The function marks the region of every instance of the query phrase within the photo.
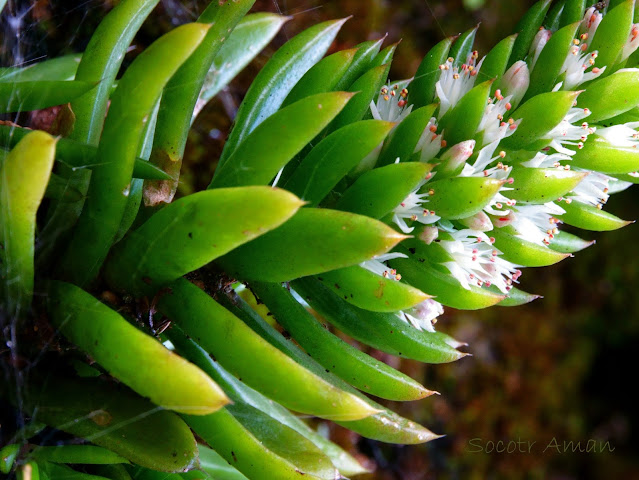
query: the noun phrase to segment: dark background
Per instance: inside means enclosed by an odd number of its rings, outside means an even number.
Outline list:
[[[521,288],[545,297],[525,307],[490,309],[478,312],[459,312],[448,308],[436,327],[468,343],[471,356],[449,365],[425,366],[371,352],[443,394],[422,401],[390,406],[447,437],[418,447],[390,446],[368,441],[342,429],[328,426],[333,438],[358,456],[376,472],[361,479],[537,479],[568,480],[639,479],[639,450],[637,403],[631,392],[637,381],[636,358],[639,342],[639,311],[636,292],[639,285],[639,228],[635,224],[616,232],[582,234],[585,238],[597,240],[597,244],[554,267],[524,270]],[[505,0],[428,1],[424,0],[353,0],[331,1],[299,0],[257,0],[255,11],[279,12],[293,17],[274,41],[198,118],[187,148],[180,193],[201,189],[208,184],[233,114],[252,78],[279,45],[306,27],[323,20],[352,15],[332,49],[341,49],[388,34],[387,44],[401,40],[390,76],[394,80],[410,77],[429,48],[446,36],[454,35],[481,23],[475,46],[482,54],[513,30],[515,23],[532,2]],[[0,58],[5,66],[21,55],[25,61],[82,50],[95,27],[114,2],[104,1],[70,2],[60,1],[10,2],[13,21],[3,14]],[[163,0],[141,31],[129,58],[172,26],[194,20],[207,2]],[[638,188],[613,196],[606,209],[626,219],[639,218]],[[535,442],[530,453],[488,453],[489,443],[498,441]],[[582,442],[584,449],[588,440],[608,441],[614,450],[594,453],[563,451],[564,441]],[[551,447],[543,451],[554,437],[561,450]]]

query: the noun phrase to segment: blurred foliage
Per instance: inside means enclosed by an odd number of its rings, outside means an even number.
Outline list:
[[[376,471],[361,480],[390,479],[420,480],[425,479],[639,479],[639,419],[629,385],[634,379],[635,348],[639,339],[639,305],[635,291],[639,281],[639,257],[632,248],[639,243],[639,228],[635,225],[618,231],[591,235],[598,243],[580,254],[580,262],[567,261],[541,270],[528,269],[521,288],[545,296],[531,305],[514,308],[494,308],[478,312],[456,312],[450,309],[438,320],[452,336],[469,343],[472,356],[452,364],[427,366],[373,352],[377,356],[443,394],[424,401],[403,404],[388,402],[397,412],[446,434],[446,438],[420,446],[390,446],[367,440],[337,426],[324,424],[333,438]],[[251,80],[275,50],[296,33],[322,20],[353,15],[333,49],[341,49],[388,34],[387,45],[401,40],[390,75],[392,79],[411,77],[425,52],[438,41],[482,23],[476,41],[481,54],[510,32],[512,25],[533,1],[484,0],[259,0],[253,10],[279,12],[293,17],[271,45],[201,113],[190,134],[180,188],[182,195],[206,188],[237,108]],[[8,36],[2,40],[2,59],[16,57],[23,47],[32,57],[23,61],[83,50],[95,27],[114,1],[29,1],[25,0],[12,3],[19,12],[29,12],[34,22],[20,32],[19,44]],[[139,48],[128,53],[132,58],[168,27],[195,19],[206,2],[164,0],[135,40]],[[614,453],[558,453],[553,449],[541,453],[553,437],[559,441],[610,440]],[[481,438],[481,443],[513,440],[536,442],[531,453],[472,453],[468,441]],[[625,218],[636,218],[639,193],[634,190],[612,197],[610,210]],[[69,42],[69,31],[76,33]]]

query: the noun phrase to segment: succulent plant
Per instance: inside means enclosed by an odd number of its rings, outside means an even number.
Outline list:
[[[634,0],[615,1],[590,7],[583,0],[540,1],[521,19],[514,32],[482,57],[473,47],[476,29],[434,45],[410,80],[387,82],[395,44],[381,50],[382,40],[325,55],[346,20],[322,22],[293,37],[273,55],[253,81],[241,105],[208,189],[174,200],[188,132],[197,114],[274,36],[287,19],[277,15],[249,12],[255,0],[213,1],[196,22],[178,27],[156,40],[115,80],[126,50],[158,0],[123,0],[105,17],[80,59],[72,55],[0,70],[0,107],[3,113],[34,111],[61,105],[48,133],[6,122],[1,125],[0,215],[2,326],[8,350],[1,355],[10,374],[0,390],[26,422],[1,451],[0,471],[24,478],[111,478],[336,479],[366,472],[353,457],[308,426],[297,414],[329,419],[365,437],[389,443],[412,444],[435,440],[440,436],[373,401],[370,396],[397,401],[419,400],[434,393],[413,379],[351,346],[322,323],[387,354],[434,364],[462,359],[461,342],[433,328],[444,307],[472,310],[496,305],[514,307],[538,297],[515,288],[524,268],[555,264],[592,243],[560,229],[561,224],[594,231],[614,230],[630,223],[602,210],[609,196],[638,182],[639,174],[639,23]],[[40,446],[28,441],[44,428],[53,428],[85,440],[79,444]],[[81,472],[67,465],[91,465]]]

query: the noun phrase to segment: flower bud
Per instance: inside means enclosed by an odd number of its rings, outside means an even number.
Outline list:
[[[441,161],[437,169],[438,179],[457,174],[462,170],[467,160],[472,156],[476,142],[475,140],[466,140],[455,145],[442,155],[440,159]]]
[[[458,220],[461,224],[473,230],[484,232],[489,231],[493,229],[493,225],[488,215],[482,211],[470,217],[464,219]]]
[[[530,70],[534,69],[534,67],[538,58],[546,44],[549,40],[552,34],[551,31],[542,27],[539,31],[534,38],[529,52],[530,64]]]
[[[505,72],[500,85],[503,91],[503,96],[512,96],[510,102],[513,108],[516,108],[523,98],[529,86],[530,80],[530,72],[526,63],[526,62],[520,60],[515,63]]]

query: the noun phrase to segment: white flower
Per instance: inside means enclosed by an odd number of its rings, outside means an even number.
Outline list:
[[[408,258],[405,254],[399,253],[389,253],[380,255],[372,259],[360,263],[360,266],[371,272],[388,279],[399,281],[402,277],[395,270],[388,267],[384,262],[398,258]]]
[[[431,224],[441,219],[433,211],[423,208],[423,204],[427,202],[428,193],[418,194],[419,187],[407,196],[405,200],[393,210],[393,214],[392,221],[405,233],[409,233],[413,231],[414,227],[408,227],[405,220],[408,219],[412,221],[416,221],[423,224]],[[432,177],[429,174],[428,178]]]
[[[504,122],[505,115],[512,109],[511,100],[512,96],[503,97],[500,89],[496,90],[494,98],[491,98],[484,111],[482,118],[478,127],[477,132],[483,132],[483,144],[486,145],[500,140],[513,134],[521,120],[515,121],[511,118]]]
[[[629,38],[623,48],[621,56],[620,61],[624,61],[633,53],[639,48],[639,23],[633,24],[630,33]]]
[[[450,108],[454,107],[461,98],[469,91],[473,88],[478,73],[481,67],[483,59],[476,65],[478,54],[475,50],[469,57],[467,63],[462,64],[461,67],[454,67],[454,58],[448,58],[446,62],[439,66],[441,73],[439,81],[436,84],[436,93],[440,101],[439,118],[441,118]]]
[[[589,172],[582,181],[568,195],[566,200],[573,200],[594,206],[601,209],[609,198],[609,185],[610,177],[601,173],[578,169],[574,170]]]
[[[597,136],[602,137],[612,145],[621,148],[625,147],[628,148],[636,148],[639,143],[639,134],[636,130],[639,126],[639,122],[630,122],[625,124],[610,126],[612,127],[601,128],[597,129]]]
[[[569,155],[558,153],[554,153],[549,155],[539,152],[530,160],[521,163],[522,166],[533,168],[554,168],[570,170],[570,167],[559,162],[573,160]]]
[[[533,70],[536,63],[543,49],[550,38],[552,33],[551,31],[542,27],[535,36],[532,43],[528,56],[528,60],[530,64],[530,70]]]
[[[565,61],[560,72],[566,75],[564,81],[559,83],[553,90],[556,91],[560,89],[567,90],[571,90],[585,82],[595,79],[599,76],[606,70],[605,66],[602,68],[594,67],[596,59],[598,55],[598,51],[588,52],[586,43],[580,44],[579,40],[574,40],[574,44],[570,49]],[[591,71],[586,71],[592,67]]]
[[[493,219],[494,226],[499,228],[509,225],[518,233],[514,235],[520,238],[541,245],[549,245],[553,238],[558,232],[557,225],[561,223],[555,216],[564,214],[565,210],[552,202],[541,205],[521,205],[513,206],[507,215]]]
[[[437,156],[441,149],[446,146],[446,142],[443,139],[443,135],[436,132],[438,127],[436,118],[432,117],[430,120],[415,147],[414,153],[420,152],[420,162],[425,163]]]
[[[411,113],[413,106],[408,106],[406,99],[408,95],[408,90],[404,88],[398,92],[400,86],[396,85],[392,86],[389,85],[382,87],[377,103],[371,101],[370,107],[373,118],[377,120],[382,120],[395,123],[399,123]]]
[[[584,41],[588,39],[592,40],[595,35],[597,29],[603,18],[603,16],[595,7],[591,7],[586,10],[584,17],[579,28],[579,32],[580,38]]]
[[[494,239],[489,237],[483,232],[468,229],[456,231],[452,229],[447,231],[451,237],[447,239],[440,235],[439,245],[446,250],[453,260],[443,264],[465,289],[470,289],[471,284],[488,287],[494,285],[503,293],[507,293],[512,287],[512,283],[517,281],[521,274],[518,266],[499,257],[500,252],[493,247]]]
[[[500,161],[506,157],[506,151],[500,151],[495,157],[493,155],[500,141],[501,140],[496,140],[481,149],[474,164],[466,164],[463,169],[460,175],[465,177],[474,176],[478,176],[489,177],[499,179],[507,179],[512,168],[505,165]],[[496,166],[488,168],[493,162],[498,161]]]
[[[588,136],[597,130],[593,127],[589,127],[588,122],[583,122],[577,125],[573,125],[574,122],[578,122],[591,114],[590,110],[586,108],[571,108],[562,121],[544,137],[551,140],[549,146],[558,152],[567,155],[574,155],[576,151],[566,147],[565,145],[575,146],[579,149],[583,148],[583,143],[587,140]]]
[[[436,318],[443,313],[443,305],[433,299],[428,299],[406,311],[401,311],[396,314],[400,319],[412,325],[419,330],[425,330],[431,332],[436,332],[433,326],[436,322]]]

